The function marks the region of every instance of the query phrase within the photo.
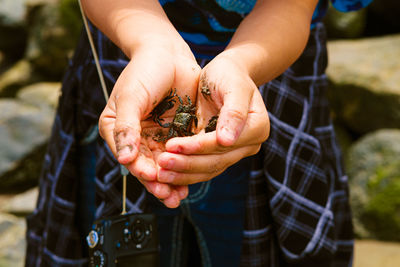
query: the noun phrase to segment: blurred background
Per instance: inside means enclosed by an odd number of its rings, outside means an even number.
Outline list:
[[[351,197],[356,235],[355,267],[389,267],[400,266],[400,1],[390,0],[376,0],[367,8],[358,12],[342,13],[330,8],[325,20],[328,32],[329,67],[327,72],[330,84],[329,95],[339,142],[344,153],[344,159],[350,183]],[[23,266],[25,247],[24,235],[26,227],[25,216],[33,211],[36,202],[38,179],[60,91],[60,82],[66,66],[76,44],[81,28],[81,19],[77,0],[0,0],[0,266]]]

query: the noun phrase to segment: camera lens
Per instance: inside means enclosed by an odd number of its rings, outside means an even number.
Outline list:
[[[143,241],[145,237],[145,226],[141,221],[137,220],[133,225],[133,236],[132,236],[135,243],[139,243],[143,242]]]

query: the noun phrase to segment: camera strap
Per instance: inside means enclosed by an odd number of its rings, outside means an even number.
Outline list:
[[[88,38],[92,53],[94,58],[95,64],[99,78],[101,86],[106,103],[108,102],[109,97],[104,78],[103,74],[96,49],[93,41],[92,34],[89,27],[87,20],[82,7],[81,0],[78,0],[79,5],[86,33],[87,33]],[[122,210],[121,215],[127,214],[126,213],[126,178],[129,173],[129,171],[122,165],[120,165],[120,171],[123,178],[122,183],[123,181],[122,190]]]

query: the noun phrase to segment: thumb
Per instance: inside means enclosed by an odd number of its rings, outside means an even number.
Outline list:
[[[115,143],[117,160],[122,164],[127,164],[133,161],[136,157],[139,149],[141,128],[140,121],[141,116],[138,113],[135,107],[137,104],[128,97],[121,97],[118,102],[116,109],[116,116],[113,134],[113,138]]]
[[[115,111],[115,104],[112,100],[111,97],[106,107],[103,111],[100,117],[99,122],[99,132],[101,136],[106,142],[110,148],[112,152],[121,164],[126,164],[134,160],[137,156],[139,143],[140,143],[140,124],[137,128],[135,121],[128,122],[125,120],[118,120]]]
[[[141,120],[145,112],[148,108],[148,104],[150,100],[147,92],[143,85],[131,69],[132,65],[128,64],[119,77],[113,89],[108,106],[114,110],[114,123],[112,126],[112,140],[109,141],[115,144],[115,154],[120,164],[127,164],[136,159],[138,153],[141,136]],[[107,114],[103,115],[104,119],[107,119]],[[110,131],[106,134],[111,135]]]
[[[227,146],[231,146],[236,142],[240,135],[246,123],[248,113],[249,105],[252,97],[252,93],[250,96],[248,91],[239,89],[233,93],[232,92],[225,94],[223,101],[223,105],[221,108],[217,124],[217,141],[220,145]]]

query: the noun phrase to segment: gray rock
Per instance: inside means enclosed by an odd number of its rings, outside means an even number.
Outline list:
[[[27,10],[24,3],[24,0],[0,0],[0,50],[5,51],[7,56],[11,58],[17,58],[23,55],[24,48],[26,44],[27,32],[27,27],[26,18]]]
[[[400,35],[394,35],[377,38],[369,38],[360,40],[342,41],[332,41],[328,43],[329,64],[327,71],[328,78],[331,82],[329,93],[330,101],[338,120],[342,121],[347,127],[357,133],[361,134],[383,128],[400,128]]]
[[[51,121],[50,116],[45,112],[36,106],[28,105],[16,100],[10,100],[0,100],[0,109],[3,111],[0,114],[0,137],[0,147],[2,147],[0,154],[0,174],[6,170],[10,169],[15,165],[17,160],[30,151],[32,148],[45,142],[47,135],[48,137]]]
[[[27,191],[17,195],[8,200],[0,209],[1,212],[12,214],[19,216],[25,216],[32,213],[35,209],[39,191],[37,186]]]
[[[55,4],[60,1],[58,0],[25,0],[25,5],[30,8],[37,6],[45,5],[50,4]]]
[[[400,133],[400,129],[383,129],[367,135],[355,143],[350,149],[348,154],[346,163],[349,177],[351,201],[353,210],[355,230],[358,236],[364,238],[375,238],[385,240],[400,241]]]
[[[26,246],[25,235],[26,230],[26,226],[25,219],[18,218],[14,216],[8,214],[4,214],[0,213],[0,267],[17,266],[15,267],[23,266],[24,262]]]
[[[40,6],[35,14],[29,36],[26,53],[26,58],[33,63],[36,70],[45,75],[54,79],[60,79],[66,68],[68,60],[77,43],[82,23],[81,15],[79,10],[78,1],[72,0],[61,0],[59,1],[49,1],[44,5]]]
[[[0,162],[0,187],[3,191],[9,186],[9,182],[18,181],[23,188],[24,181],[14,178],[12,170],[27,168],[31,165],[26,162],[20,166],[21,162],[26,156],[35,151],[34,156],[38,147],[42,148],[43,144],[48,140],[54,118],[56,104],[60,89],[60,83],[41,83],[21,89],[16,99],[0,99],[0,127]],[[36,159],[35,165],[40,165],[41,159]],[[38,172],[33,175],[38,176]]]
[[[58,103],[59,95],[60,97],[60,92],[61,84],[58,82],[39,82],[41,83],[36,83],[25,87],[17,93],[17,98],[23,102],[31,105],[38,106],[45,108],[49,108],[55,109]]]
[[[362,9],[357,11],[351,12],[341,12],[337,10],[330,4],[326,17],[324,18],[324,22],[326,26],[329,38],[356,38],[361,36],[364,31],[366,23],[366,15],[367,9]]]
[[[25,4],[25,0],[1,0],[0,3],[0,25],[3,26],[7,25],[8,26],[22,25],[25,24],[26,8]]]
[[[374,32],[373,33],[392,32],[399,32],[400,26],[399,13],[400,15],[400,1],[386,0],[380,0],[378,1],[372,1],[371,5],[368,8],[368,16],[371,21],[369,27],[373,28]]]
[[[33,71],[31,65],[28,61],[24,60],[20,60],[0,75],[0,97],[7,97],[14,96],[20,88],[28,83],[34,79],[33,75]]]
[[[6,62],[4,52],[0,51],[0,75],[6,70],[8,66],[7,65],[7,60]]]

